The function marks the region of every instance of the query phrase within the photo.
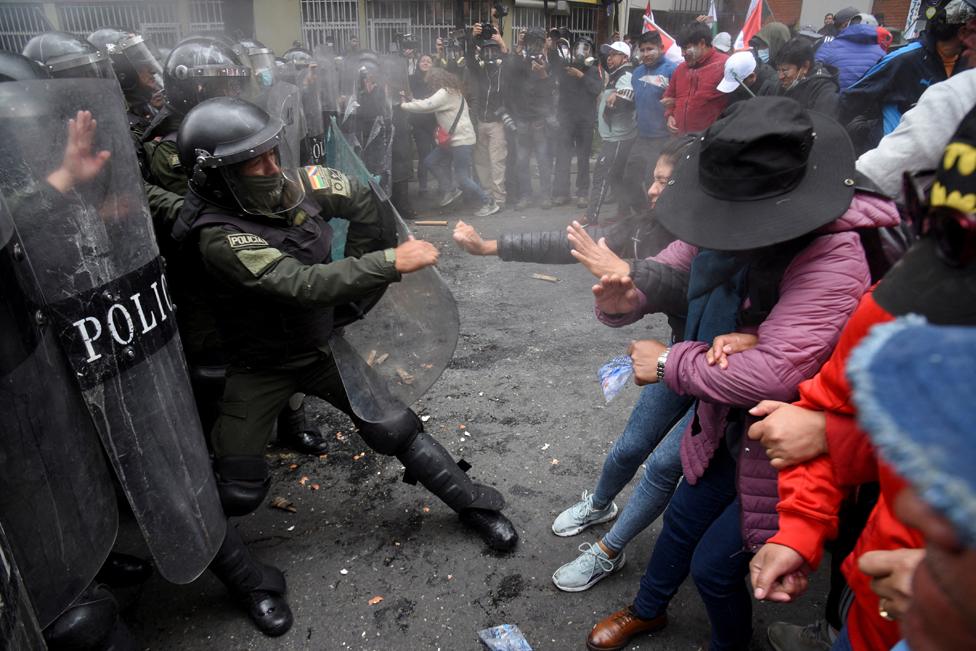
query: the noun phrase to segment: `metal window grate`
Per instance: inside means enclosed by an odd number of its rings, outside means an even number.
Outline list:
[[[535,27],[545,29],[555,26],[559,27],[566,26],[575,38],[586,36],[595,39],[596,35],[596,23],[598,7],[594,6],[584,6],[570,5],[570,16],[551,16],[547,27],[542,9],[529,7],[515,7],[512,17],[513,28],[516,34],[521,30]]]
[[[348,46],[350,38],[359,36],[359,17],[357,0],[301,0],[302,20],[302,39],[306,46],[311,49],[325,42],[326,37],[331,37],[340,51],[344,51]]]
[[[447,36],[454,28],[453,0],[401,0],[394,2],[379,0],[367,0],[367,26],[371,47],[378,52],[389,52],[397,33],[411,33],[419,42],[421,52],[434,52],[436,37]]]
[[[83,3],[59,4],[57,10],[62,30],[84,38],[97,29],[108,26],[138,31],[147,39],[159,45],[172,45],[181,38],[181,29],[173,4],[161,2],[157,4],[130,2],[90,2]]]
[[[0,4],[0,50],[20,53],[30,39],[37,34],[50,30],[51,27],[40,6],[24,4],[5,4]]]
[[[190,34],[218,34],[224,32],[223,13],[223,0],[191,0],[190,7]]]

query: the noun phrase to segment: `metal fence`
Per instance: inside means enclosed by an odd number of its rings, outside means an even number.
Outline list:
[[[347,48],[352,37],[359,38],[358,5],[357,0],[301,0],[302,22],[302,41],[308,48],[313,48],[324,43],[329,36],[342,52]]]
[[[191,0],[190,7],[190,17],[189,34],[214,34],[223,33],[224,29],[223,14],[223,0]]]
[[[420,45],[420,51],[434,52],[436,37],[445,36],[455,27],[453,0],[400,0],[393,2],[378,0],[368,0],[366,5],[367,9],[367,26],[370,47],[379,52],[389,52],[397,34],[411,33]]]
[[[35,35],[52,29],[40,6],[35,4],[14,4],[2,3],[0,7],[0,50],[20,53],[28,41]]]
[[[567,27],[574,37],[587,36],[595,40],[597,13],[601,8],[597,6],[584,6],[570,5],[570,14],[566,16],[550,15],[548,26],[542,9],[526,7],[516,7],[512,14],[512,20],[513,28],[516,33],[521,30],[535,27],[546,29],[553,27]]]

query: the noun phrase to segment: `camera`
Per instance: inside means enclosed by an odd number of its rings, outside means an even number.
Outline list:
[[[480,22],[481,30],[480,38],[484,40],[490,40],[494,37],[498,30],[492,23],[488,22]]]
[[[493,114],[500,119],[503,124],[504,128],[515,134],[517,131],[517,127],[515,122],[511,115],[503,108],[499,107]]]

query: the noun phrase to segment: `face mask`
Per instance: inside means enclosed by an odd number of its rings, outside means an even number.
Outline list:
[[[242,202],[249,207],[260,212],[273,212],[279,208],[284,186],[284,177],[280,174],[272,176],[247,176],[239,178],[242,191]]]
[[[264,87],[269,87],[273,85],[273,79],[272,72],[267,69],[259,70],[256,74],[256,79],[259,86]]]
[[[764,49],[757,50],[757,55],[763,63],[769,63],[769,52],[768,48]]]

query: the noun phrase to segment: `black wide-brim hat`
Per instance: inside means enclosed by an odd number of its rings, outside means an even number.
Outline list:
[[[656,211],[659,222],[678,239],[702,248],[726,251],[750,250],[792,240],[834,221],[849,209],[855,191],[855,152],[844,127],[826,115],[806,110],[792,98],[758,97],[731,105],[702,136],[686,149],[685,158],[678,162],[666,189],[658,199]]]

